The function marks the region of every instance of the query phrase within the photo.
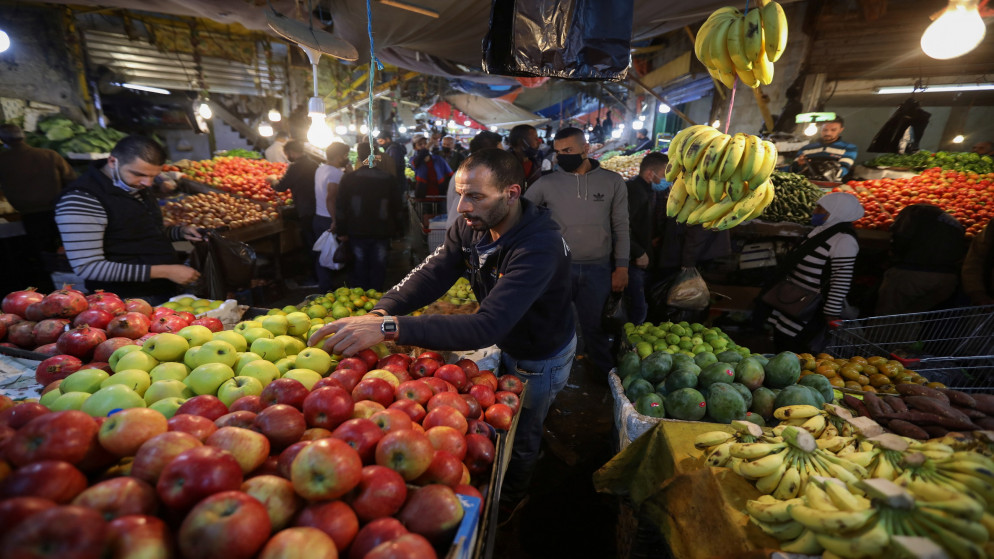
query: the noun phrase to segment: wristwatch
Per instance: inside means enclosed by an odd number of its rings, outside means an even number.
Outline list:
[[[381,331],[385,340],[390,341],[395,340],[398,336],[398,324],[395,318],[391,316],[388,316],[383,318],[381,325]]]

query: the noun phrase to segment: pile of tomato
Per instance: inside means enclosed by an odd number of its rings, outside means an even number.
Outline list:
[[[254,200],[277,204],[288,205],[292,203],[290,192],[276,192],[267,181],[268,176],[282,177],[288,165],[282,163],[274,163],[261,159],[257,160],[238,157],[220,156],[212,159],[194,162],[182,171],[191,179],[233,194]]]
[[[854,224],[858,228],[888,230],[898,213],[905,207],[913,204],[926,203],[941,207],[964,226],[968,239],[977,235],[994,215],[994,173],[983,174],[945,170],[937,167],[924,170],[921,174],[910,178],[878,179],[862,181],[851,181],[832,190],[854,193],[863,205],[866,215]]]

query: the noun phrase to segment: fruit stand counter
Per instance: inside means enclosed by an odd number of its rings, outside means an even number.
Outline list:
[[[227,239],[238,241],[253,245],[258,242],[267,242],[270,247],[277,281],[282,280],[281,254],[282,253],[281,238],[285,230],[283,219],[269,222],[263,222],[224,232],[223,236]]]

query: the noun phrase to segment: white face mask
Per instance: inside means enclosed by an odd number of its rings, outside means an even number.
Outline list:
[[[119,169],[120,161],[116,161],[111,171],[111,176],[113,185],[126,191],[130,193],[137,191],[138,190],[126,184],[121,177]]]

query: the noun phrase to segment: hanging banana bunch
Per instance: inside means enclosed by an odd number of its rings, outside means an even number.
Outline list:
[[[760,0],[757,7],[748,9],[745,14],[732,7],[723,7],[711,14],[697,33],[695,43],[695,55],[715,79],[731,89],[737,76],[746,85],[752,88],[772,83],[774,69],[773,63],[779,59],[785,48],[787,40],[787,23],[785,14],[778,1]]]

